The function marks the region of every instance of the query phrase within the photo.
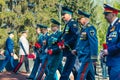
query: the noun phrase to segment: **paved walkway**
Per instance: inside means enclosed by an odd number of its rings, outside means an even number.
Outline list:
[[[2,73],[0,73],[0,80],[26,80],[26,77],[29,75],[25,73],[24,64],[23,66],[22,64],[23,67],[19,70],[23,70],[24,72],[20,72],[16,74],[12,72],[6,72],[6,71]],[[96,76],[96,80],[110,80],[107,78],[108,79],[103,79],[102,76],[102,71],[100,66],[98,62],[97,65],[97,73],[100,75]],[[30,62],[31,67],[29,68],[32,69],[33,61],[32,59]],[[71,76],[71,80],[74,80],[73,77],[74,76]]]
[[[0,80],[26,80],[26,78],[27,74],[23,72],[15,74],[16,73],[10,72],[2,72],[4,73],[0,73]]]

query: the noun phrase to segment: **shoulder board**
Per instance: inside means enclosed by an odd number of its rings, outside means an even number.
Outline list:
[[[50,33],[46,34],[49,36],[52,34]]]
[[[120,19],[118,22],[120,23]]]
[[[73,19],[71,19],[71,21],[76,21]]]
[[[90,27],[91,25],[92,24],[87,24],[87,27]]]

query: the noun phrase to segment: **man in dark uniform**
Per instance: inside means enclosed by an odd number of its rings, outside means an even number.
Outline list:
[[[40,55],[40,59],[43,60],[45,59],[46,55],[45,50],[48,44],[47,42],[49,37],[48,28],[49,27],[45,25],[41,25],[41,33],[43,34],[42,39],[42,46],[43,44],[42,49],[42,54]]]
[[[51,19],[52,24],[51,27],[52,32],[53,32],[50,36],[48,40],[48,45],[47,49],[48,49],[46,53],[48,54],[48,61],[47,66],[48,72],[45,78],[45,80],[55,80],[55,77],[54,77],[57,70],[60,66],[58,65],[62,65],[62,61],[61,63],[62,59],[62,49],[61,51],[62,47],[60,44],[62,42],[60,38],[61,34],[62,34],[59,30],[60,23],[54,19]],[[62,71],[63,70],[60,70],[60,74]],[[60,69],[62,69],[61,67]]]
[[[12,39],[14,38],[14,32],[12,31],[8,33],[9,36],[6,41],[5,46],[5,55],[6,57],[4,61],[3,61],[1,66],[0,67],[0,72],[2,72],[4,68],[7,64],[10,60],[10,62],[13,70],[14,68],[14,64],[13,60],[14,62],[13,55],[14,55],[13,51],[14,47],[14,43]]]
[[[62,37],[64,41],[65,49],[63,51],[63,56],[65,56],[67,58],[66,61],[63,71],[61,75],[60,80],[68,80],[69,78],[70,72],[71,74],[72,69],[74,66],[75,61],[76,57],[76,56],[71,53],[71,50],[75,48],[77,40],[78,40],[79,30],[77,20],[76,22],[73,18],[72,20],[72,16],[73,12],[67,7],[62,7],[62,18],[65,22],[66,23],[63,33],[63,37]]]
[[[57,29],[59,27],[60,23],[53,19],[51,19],[52,23],[55,23],[51,25],[53,26],[51,27],[55,27],[53,28],[57,30],[53,31],[55,32],[49,36],[48,35],[46,46],[44,49],[45,50],[44,54],[46,54],[42,62],[42,66],[40,67],[40,71],[39,71],[36,79],[39,80],[41,80],[44,73],[47,75],[46,80],[49,80],[47,79],[52,80],[53,80],[57,78],[56,75],[56,69],[58,69],[61,75],[62,69],[62,65],[61,61],[62,57],[61,51],[57,45],[57,40],[59,43],[59,40],[57,38],[61,36],[61,31],[60,33]],[[53,53],[55,53],[52,55],[46,53],[52,52],[51,51],[51,50],[51,48]],[[57,60],[54,65],[52,62],[54,61],[52,60]],[[58,54],[55,54],[56,52]],[[54,66],[54,68],[50,68],[53,67]]]
[[[108,67],[109,79],[112,80],[120,80],[120,62],[119,64],[120,58],[120,20],[117,16],[118,12],[120,12],[120,10],[118,10],[106,4],[104,4],[104,12],[105,18],[108,22],[110,25],[109,25],[106,37],[106,41],[108,48],[103,50],[103,55],[100,57],[102,57],[106,56],[107,58],[107,62],[106,62]]]
[[[93,62],[96,58],[97,60],[98,49],[98,45],[97,32],[94,26],[89,23],[89,20],[90,14],[82,11],[80,10],[78,10],[78,14],[81,16],[78,18],[78,21],[82,26],[80,33],[80,39],[79,39],[75,50],[72,51],[72,52],[74,55],[76,51],[78,56],[79,62],[81,62],[81,65],[78,71],[77,78],[76,80],[95,80],[95,75],[94,71],[95,71],[93,67]]]
[[[39,55],[41,54],[42,43],[42,39],[43,35],[41,32],[41,27],[38,23],[37,25],[36,32],[38,36],[37,37],[37,41],[34,46],[33,48],[36,56],[36,59],[34,61],[34,65],[32,71],[30,75],[27,79],[34,79],[38,70],[38,68],[41,62],[42,62]]]
[[[49,28],[45,25],[38,25],[41,26],[41,31],[43,35],[41,38],[42,38],[42,46],[41,51],[42,51],[40,55],[39,56],[41,61],[42,59],[42,62],[40,63],[42,63],[38,70],[38,73],[36,77],[33,78],[36,80],[41,80],[45,71],[46,66],[48,62],[47,58],[46,60],[47,54],[45,52],[46,47],[47,49],[49,35],[48,32],[47,28]],[[47,74],[47,69],[46,72]]]

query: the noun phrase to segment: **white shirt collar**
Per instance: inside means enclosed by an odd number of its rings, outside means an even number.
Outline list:
[[[113,22],[111,23],[112,27],[116,21],[117,21],[118,17],[116,18],[115,18]]]

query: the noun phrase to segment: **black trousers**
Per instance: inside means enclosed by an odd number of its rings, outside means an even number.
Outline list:
[[[30,72],[29,65],[29,63],[27,55],[21,55],[20,57],[20,61],[17,65],[13,71],[14,72],[16,73],[22,65],[24,61],[25,65],[26,72]]]

